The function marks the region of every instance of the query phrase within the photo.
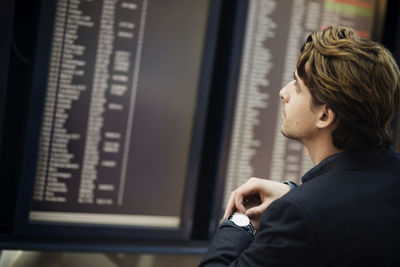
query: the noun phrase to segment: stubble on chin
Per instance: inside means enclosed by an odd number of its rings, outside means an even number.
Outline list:
[[[292,140],[301,142],[301,139],[297,136],[284,131],[283,125],[282,124],[281,130],[281,134],[285,137]]]
[[[281,133],[284,137],[289,138],[291,139],[290,135],[287,134],[283,129],[282,127],[281,129]]]
[[[280,127],[281,133],[284,137],[290,138],[285,130],[284,123],[284,121],[282,121],[281,128]]]

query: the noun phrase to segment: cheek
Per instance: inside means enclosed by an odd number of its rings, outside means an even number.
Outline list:
[[[292,116],[296,117],[300,117],[304,111],[304,108],[298,103],[295,102],[297,101],[293,101],[288,104],[287,105],[287,112],[291,114]]]
[[[291,109],[287,111],[289,118],[294,125],[299,126],[305,126],[305,127],[311,122],[312,118],[312,114],[309,113],[309,112],[304,105],[294,105],[290,108]]]

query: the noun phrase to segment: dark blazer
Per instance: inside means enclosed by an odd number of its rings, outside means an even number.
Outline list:
[[[240,228],[225,225],[216,232],[209,249],[200,266],[318,266],[400,266],[400,157],[393,150],[384,150],[378,154],[374,152],[349,151],[332,156],[313,168],[302,177],[303,184],[292,190],[281,198],[273,202],[261,216],[260,228],[254,239],[251,234]]]

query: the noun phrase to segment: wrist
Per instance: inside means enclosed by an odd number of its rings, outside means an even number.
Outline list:
[[[220,228],[227,225],[237,228],[243,229],[244,230],[253,236],[255,235],[256,231],[249,218],[249,217],[242,213],[235,213],[230,215],[227,219],[222,222],[219,227]]]

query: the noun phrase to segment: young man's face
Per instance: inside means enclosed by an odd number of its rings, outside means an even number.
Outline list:
[[[316,124],[318,117],[316,112],[312,109],[312,98],[309,90],[298,76],[296,71],[294,74],[294,80],[288,83],[285,87],[281,89],[279,94],[283,102],[282,109],[282,122],[281,131],[283,135],[289,138],[300,141],[303,144],[313,138],[317,132]]]

